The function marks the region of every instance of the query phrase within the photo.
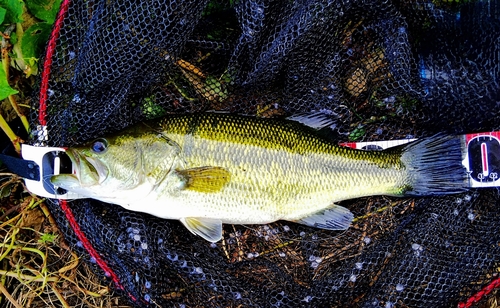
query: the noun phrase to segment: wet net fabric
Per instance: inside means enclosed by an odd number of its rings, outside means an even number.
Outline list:
[[[338,141],[384,140],[426,136],[437,132],[466,133],[499,129],[500,76],[500,4],[496,1],[417,1],[64,1],[49,44],[32,121],[34,133],[31,143],[54,146],[73,146],[144,120],[176,113],[216,110],[262,117],[274,117],[314,111],[326,113],[336,122],[327,133]],[[139,307],[158,306],[257,307],[278,306],[355,307],[450,307],[463,303],[497,278],[500,258],[499,249],[500,197],[496,189],[484,189],[453,196],[413,199],[374,197],[342,202],[359,218],[347,232],[325,231],[285,222],[254,226],[224,225],[224,239],[214,245],[190,234],[180,223],[124,210],[119,207],[90,200],[50,201],[51,210],[68,242],[131,304]]]

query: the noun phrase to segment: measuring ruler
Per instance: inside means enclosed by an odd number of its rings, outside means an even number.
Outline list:
[[[469,176],[469,185],[474,188],[483,187],[500,187],[500,130],[493,132],[489,132],[469,134],[462,135],[465,146],[463,150],[464,158],[462,162]],[[408,143],[417,139],[404,139],[400,140],[381,141],[365,142],[354,142],[342,143],[339,145],[364,150],[381,150]]]

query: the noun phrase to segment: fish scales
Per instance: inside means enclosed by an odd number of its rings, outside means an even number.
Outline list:
[[[322,137],[313,129],[295,121],[249,117],[217,113],[172,115],[160,120],[138,125],[112,136],[97,139],[85,147],[68,149],[67,153],[75,167],[75,173],[52,176],[52,184],[84,196],[120,205],[131,210],[145,212],[163,218],[180,220],[190,231],[210,241],[218,241],[222,236],[222,223],[243,224],[262,224],[282,219],[330,230],[342,230],[348,228],[354,216],[349,210],[334,204],[337,201],[372,195],[429,195],[463,192],[466,186],[466,173],[461,164],[463,140],[452,136],[437,136],[387,151],[364,151],[341,147]]]
[[[309,213],[313,213],[325,208],[337,201],[363,196],[383,194],[399,194],[406,183],[398,154],[358,151],[338,146],[316,135],[315,132],[297,123],[255,118],[237,118],[220,114],[202,114],[195,116],[175,116],[168,118],[160,123],[161,132],[179,145],[188,168],[194,166],[220,166],[228,170],[231,175],[231,180],[219,194],[207,195],[200,195],[202,200],[198,200],[191,192],[187,202],[200,209],[199,204],[232,204],[233,209],[226,214],[232,223],[262,223],[264,217],[269,217],[267,222],[283,219],[295,220]],[[243,215],[250,208],[255,217]]]

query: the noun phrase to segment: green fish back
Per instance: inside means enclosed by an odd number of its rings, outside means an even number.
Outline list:
[[[195,137],[217,141],[256,146],[274,150],[281,150],[304,155],[310,153],[334,155],[352,160],[362,160],[372,162],[383,168],[401,168],[401,150],[396,149],[389,152],[363,151],[339,146],[321,136],[313,129],[297,122],[278,119],[267,119],[218,113],[175,115],[165,118],[157,124],[160,130],[168,133],[185,135],[189,134]]]

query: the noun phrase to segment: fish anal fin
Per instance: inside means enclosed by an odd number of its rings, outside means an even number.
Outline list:
[[[348,229],[354,217],[352,213],[346,208],[338,205],[334,205],[333,207],[320,211],[308,216],[302,218],[296,221],[298,223],[313,227],[330,230],[344,230]]]
[[[180,220],[188,230],[194,234],[199,236],[210,242],[215,242],[219,241],[222,237],[222,223],[220,219],[202,218],[187,217]]]
[[[178,173],[183,176],[186,180],[186,184],[184,188],[185,189],[191,190],[199,192],[211,193],[218,192],[229,182],[231,178],[231,174],[225,169],[220,167],[199,167],[189,169],[179,170]]]

